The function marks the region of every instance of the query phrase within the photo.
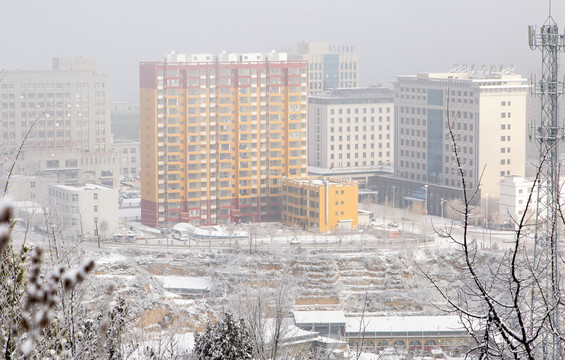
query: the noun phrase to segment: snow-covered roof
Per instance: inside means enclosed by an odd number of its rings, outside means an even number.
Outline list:
[[[282,320],[281,332],[282,330],[282,340],[285,342],[292,342],[301,340],[318,338],[320,333],[313,331],[309,331],[301,329],[293,324],[292,319],[286,318]],[[276,325],[274,318],[268,318],[264,320],[263,327],[263,335],[265,339],[272,339],[274,330]]]
[[[346,319],[343,311],[294,311],[294,318],[296,324],[308,324],[333,323],[345,323]]]
[[[44,209],[42,205],[38,203],[30,201],[18,201],[13,203],[14,207],[15,208],[22,211],[32,214],[35,213],[44,213]]]
[[[73,191],[77,191],[98,190],[109,190],[113,188],[104,185],[98,184],[89,183],[87,184],[75,184],[77,185],[69,184],[65,185],[61,184],[55,184],[50,186],[52,186],[58,188],[62,190]]]
[[[357,333],[361,331],[368,332],[403,332],[401,333],[412,332],[453,331],[466,331],[458,316],[414,316],[382,317],[369,317],[365,316],[364,318],[360,317],[350,317],[346,318],[346,333]],[[360,327],[360,324],[363,318],[363,322]]]
[[[196,277],[172,276],[156,276],[157,279],[163,282],[164,288],[169,289],[191,289],[204,290],[212,288],[212,282],[210,278]]]

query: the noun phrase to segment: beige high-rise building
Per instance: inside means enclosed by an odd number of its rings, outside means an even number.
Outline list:
[[[384,165],[392,166],[394,151],[394,113],[393,94],[392,90],[380,87],[327,90],[323,92],[309,97],[309,165],[320,168],[335,169],[338,173],[341,168],[350,168],[354,167],[363,168]]]
[[[465,177],[467,189],[475,189],[480,186],[482,197],[499,198],[499,182],[507,175],[525,176],[526,108],[527,80],[514,72],[514,68],[488,69],[484,67],[480,70],[461,68],[448,73],[429,73],[407,76],[398,76],[395,85],[396,126],[395,177],[413,183],[412,194],[424,195],[424,191],[417,190],[425,184],[426,202],[439,202],[441,188],[460,189],[462,184],[454,152],[454,145],[449,135],[448,122],[451,122],[456,139],[458,151]]]
[[[332,46],[328,43],[309,42],[303,41],[297,45],[297,54],[292,56],[294,58],[307,61],[309,65],[309,90],[310,94],[316,94],[326,89],[341,88],[351,88],[359,86],[359,54],[354,52],[353,46]]]
[[[32,175],[43,171],[58,175],[58,183],[76,183],[90,181],[112,186],[116,184],[119,176],[117,154],[112,148],[110,116],[110,79],[108,75],[96,73],[96,61],[91,58],[55,58],[53,70],[8,70],[0,83],[0,140],[2,144],[0,156],[7,161],[0,163],[0,170],[4,175],[6,166],[10,166],[19,150],[20,144],[25,143],[15,168],[15,173]]]

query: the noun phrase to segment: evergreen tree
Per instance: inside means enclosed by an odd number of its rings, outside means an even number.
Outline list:
[[[209,324],[203,333],[195,333],[195,342],[193,354],[195,359],[202,360],[218,360],[222,359],[229,360],[252,359],[253,349],[252,343],[249,332],[243,320],[235,321],[230,313],[225,313],[224,318],[213,325]]]

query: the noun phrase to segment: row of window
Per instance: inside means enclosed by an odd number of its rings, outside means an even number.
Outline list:
[[[351,144],[346,144],[345,146],[347,150],[351,150]],[[343,144],[339,144],[338,146],[338,150],[343,150]],[[370,146],[371,150],[375,148],[375,144],[371,142]],[[378,143],[378,148],[381,149],[383,148],[383,143]],[[330,150],[333,151],[334,151],[335,147],[335,145],[330,145]],[[390,148],[390,142],[387,142],[386,144],[386,148]],[[365,146],[368,144],[363,144],[363,149],[364,149],[368,148]],[[357,144],[355,144],[355,149],[358,149]]]
[[[368,158],[367,153],[363,152],[361,157],[360,155],[359,157],[359,153],[355,153],[354,156],[356,158],[362,157],[363,158]],[[346,156],[347,160],[351,158],[351,154],[347,152]],[[338,155],[338,159],[342,159],[342,155],[344,154],[339,153]],[[334,153],[330,154],[330,159],[334,159]],[[386,154],[387,157],[390,157],[390,151],[387,151]],[[378,152],[378,156],[381,157],[382,157],[383,152]],[[374,157],[375,152],[370,152],[371,156],[369,157]],[[373,162],[374,161],[371,161],[371,165],[374,165]]]
[[[366,107],[362,108],[362,114],[367,114],[367,108]],[[370,113],[375,113],[376,108],[372,107],[370,109]],[[384,108],[380,107],[376,109],[378,109],[378,113],[383,113],[383,109]],[[386,107],[386,113],[390,113],[391,111],[391,107]],[[346,114],[351,114],[351,108],[347,108],[346,110]],[[354,110],[354,114],[359,114],[359,108],[355,108]],[[333,115],[335,114],[335,109],[330,109],[330,114]],[[343,109],[339,108],[341,109],[338,109],[338,114],[343,114]]]

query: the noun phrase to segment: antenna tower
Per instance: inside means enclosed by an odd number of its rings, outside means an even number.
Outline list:
[[[534,259],[534,270],[538,275],[539,284],[543,289],[542,293],[532,291],[532,324],[541,322],[540,317],[549,312],[549,320],[543,322],[542,342],[540,350],[544,354],[539,358],[556,360],[561,358],[560,354],[562,345],[559,336],[559,302],[560,296],[558,264],[561,262],[558,256],[558,236],[560,219],[559,198],[560,189],[559,182],[559,142],[563,139],[564,129],[558,118],[558,100],[563,92],[563,83],[558,80],[558,53],[564,50],[564,35],[559,33],[559,29],[550,14],[545,23],[539,30],[531,26],[529,28],[529,45],[532,50],[539,48],[542,54],[542,79],[532,84],[532,91],[539,97],[541,105],[540,123],[536,130],[535,136],[538,146],[540,158],[539,168],[538,189]]]

